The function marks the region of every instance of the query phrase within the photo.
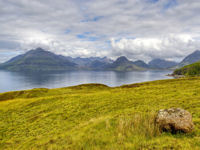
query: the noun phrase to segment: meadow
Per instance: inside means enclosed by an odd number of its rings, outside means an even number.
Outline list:
[[[0,149],[5,150],[35,150],[39,149],[50,150],[103,150],[127,150],[131,149],[142,150],[171,149],[196,150],[200,149],[200,77],[185,77],[187,78],[163,80],[126,85],[112,88],[101,84],[89,84],[63,88],[55,89],[35,89],[23,91],[9,92],[0,94]],[[154,123],[156,114],[159,110],[174,107],[183,108],[192,114],[195,130],[191,133],[185,134],[183,133],[173,134],[165,132],[161,133],[158,128]]]

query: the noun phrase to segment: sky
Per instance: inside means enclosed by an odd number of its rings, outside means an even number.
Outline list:
[[[66,56],[79,57],[89,57],[93,56],[102,57],[106,56],[110,58],[115,59],[120,56],[125,56],[132,60],[143,60],[147,62],[153,59],[158,58],[175,61],[179,61],[187,55],[200,48],[200,0],[55,0],[0,0],[0,62],[6,61],[14,56],[21,54],[31,49],[41,47],[57,54],[61,54]]]

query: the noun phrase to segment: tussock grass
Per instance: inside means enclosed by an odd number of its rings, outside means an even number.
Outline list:
[[[20,150],[37,149],[65,149],[76,150],[84,149],[99,150],[106,149],[110,150],[133,149],[141,150],[146,149],[150,150],[157,149],[193,149],[200,149],[200,77],[194,77],[188,78],[147,82],[139,84],[125,85],[120,87],[112,88],[99,84],[89,84],[65,88],[55,89],[36,89],[24,91],[10,92],[0,94],[0,149]],[[179,107],[187,110],[192,114],[195,127],[194,133],[173,135],[169,133],[161,133],[155,123],[155,116],[159,109],[170,108],[173,107]]]

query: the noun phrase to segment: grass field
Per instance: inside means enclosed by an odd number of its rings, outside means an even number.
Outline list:
[[[12,92],[4,93],[0,94],[0,149],[4,150],[8,149],[15,150],[34,150],[38,149],[51,150],[63,149],[76,150],[113,150],[134,149],[141,150],[146,149],[150,150],[161,149],[171,149],[200,150],[200,77],[194,77],[192,78],[174,79],[157,81],[121,86],[122,87],[111,88],[104,85],[96,84],[81,85],[73,87],[54,89],[35,89],[26,91]],[[188,110],[192,115],[195,126],[195,130],[191,133],[187,134],[181,134],[160,133],[157,126],[154,123],[155,116],[159,109],[169,108],[178,107]]]

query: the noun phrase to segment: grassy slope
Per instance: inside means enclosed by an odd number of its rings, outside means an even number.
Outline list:
[[[175,70],[173,74],[175,75],[179,75],[192,76],[200,75],[200,62],[196,62],[198,63],[192,63],[194,64],[187,65],[181,68]]]
[[[91,85],[84,85],[67,88],[54,89],[50,90],[44,89],[37,89],[26,91],[4,93],[0,95],[0,149],[13,149],[17,150],[38,149],[98,149],[110,149],[108,150],[126,149],[193,149],[191,150],[200,149],[200,78],[188,78],[158,81],[129,85],[117,88],[111,88],[101,85],[89,84]],[[194,124],[195,122],[195,132],[188,134],[182,134],[174,135],[167,133],[160,133],[154,125],[154,116],[159,109],[171,107],[180,107],[185,109],[192,113]]]

